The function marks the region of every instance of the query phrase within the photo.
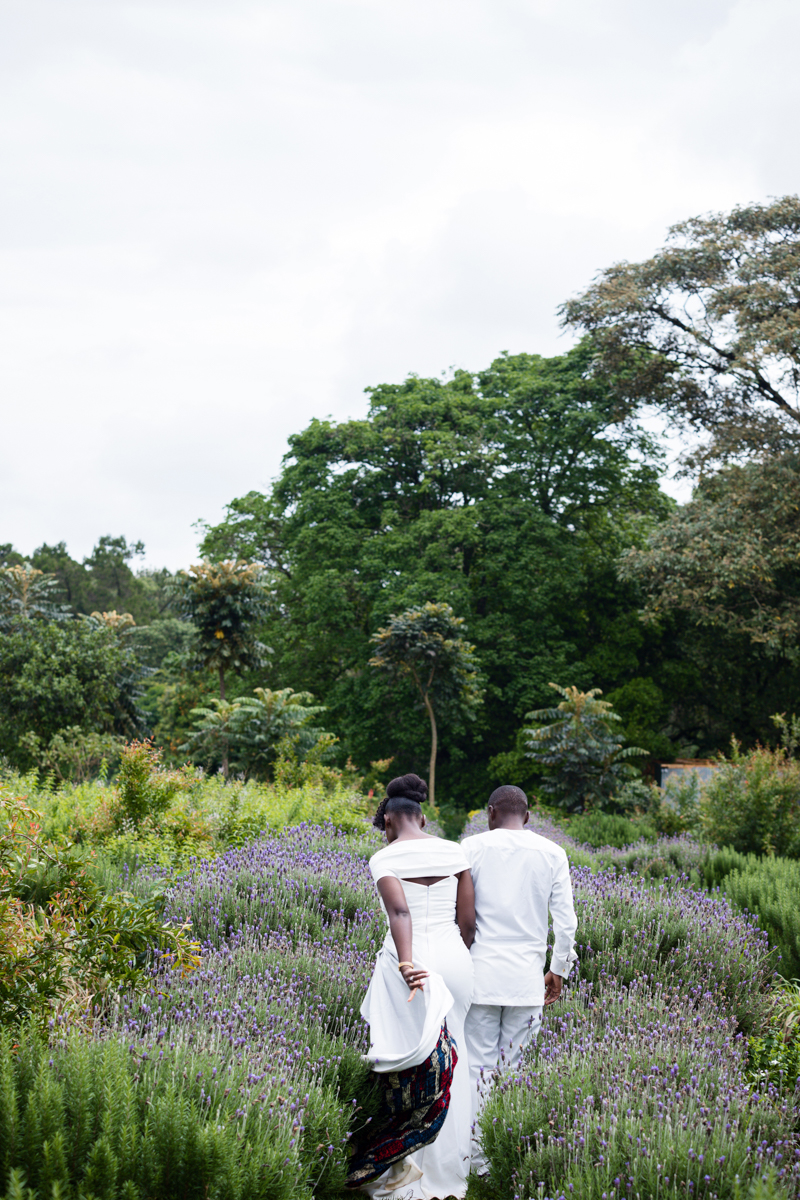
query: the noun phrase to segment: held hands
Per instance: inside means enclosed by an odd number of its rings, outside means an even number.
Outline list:
[[[544,980],[545,988],[544,1007],[554,1003],[560,998],[562,991],[563,980],[562,976],[554,974],[549,971],[545,974]]]
[[[414,967],[413,963],[409,962],[404,962],[399,964],[399,970],[411,993],[409,997],[409,1002],[412,1001],[417,990],[421,990],[424,986],[424,981],[428,976],[428,972],[422,969]]]

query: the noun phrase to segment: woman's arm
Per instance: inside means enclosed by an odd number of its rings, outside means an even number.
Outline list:
[[[458,884],[456,904],[456,920],[466,947],[470,948],[474,940],[476,927],[474,887],[470,870],[464,870],[458,876]]]
[[[401,883],[394,876],[386,876],[377,881],[377,887],[387,912],[391,933],[400,963],[409,964],[413,963],[412,950],[412,922]],[[410,990],[423,987],[423,980],[427,978],[428,972],[409,965],[404,965],[399,969]]]

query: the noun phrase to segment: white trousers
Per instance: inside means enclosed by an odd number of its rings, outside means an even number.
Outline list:
[[[508,1006],[473,1004],[468,1011],[465,1024],[465,1037],[469,1060],[472,1103],[472,1129],[471,1166],[473,1171],[484,1173],[489,1169],[480,1144],[480,1132],[477,1123],[486,1096],[491,1086],[493,1072],[497,1070],[504,1072],[518,1066],[525,1046],[538,1035],[542,1017],[542,1006]]]

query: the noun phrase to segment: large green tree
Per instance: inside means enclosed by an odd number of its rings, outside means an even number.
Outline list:
[[[271,674],[274,683],[314,693],[328,708],[332,726],[359,764],[394,753],[396,768],[425,770],[429,741],[412,682],[394,681],[366,669],[371,635],[396,613],[435,598],[466,617],[486,678],[485,705],[471,729],[456,720],[439,768],[445,795],[463,803],[478,801],[491,781],[486,765],[492,756],[510,748],[525,713],[545,701],[549,679],[565,677],[606,687],[626,681],[631,667],[593,678],[586,663],[599,622],[624,614],[636,625],[637,589],[618,583],[613,563],[618,554],[672,508],[658,487],[659,455],[654,439],[637,425],[631,404],[592,374],[593,347],[585,342],[563,356],[503,355],[481,373],[456,372],[451,380],[410,377],[404,383],[371,388],[368,417],[348,422],[314,421],[292,439],[282,472],[269,494],[252,493],[230,504],[225,522],[207,532],[202,552],[217,560],[231,556],[263,562],[269,571],[275,598],[261,635],[276,649]]]
[[[622,560],[622,575],[641,584],[647,599],[645,616],[656,621],[663,612],[684,612],[693,623],[748,637],[775,655],[797,659],[800,649],[800,457],[785,454],[775,459],[729,467],[701,480],[691,501],[652,533],[647,546],[630,549]]]
[[[623,563],[623,577],[643,587],[647,596],[646,616],[652,620],[666,613],[682,614],[688,623],[750,640],[773,656],[797,659],[800,642],[800,573],[797,568],[800,441],[800,197],[784,197],[686,221],[672,228],[665,247],[643,263],[620,263],[605,269],[585,292],[563,306],[564,322],[593,336],[597,377],[611,376],[630,400],[655,404],[674,425],[694,432],[684,464],[700,473],[693,500],[654,531],[647,547],[630,549]]]
[[[73,620],[55,624],[30,620],[12,632],[0,636],[0,752],[14,765],[24,769],[34,764],[32,753],[21,742],[24,734],[33,733],[46,747],[60,731],[80,727],[84,732],[115,733],[130,737],[142,732],[137,705],[141,672],[131,648],[116,632],[91,620]]]
[[[564,323],[593,337],[596,372],[613,380],[633,404],[638,400],[657,405],[680,424],[688,425],[708,439],[692,456],[699,464],[748,455],[779,454],[800,448],[800,197],[792,195],[682,222],[670,230],[666,246],[642,263],[618,263],[604,270],[587,290],[563,306]]]

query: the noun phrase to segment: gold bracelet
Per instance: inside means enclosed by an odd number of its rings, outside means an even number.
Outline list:
[[[413,968],[414,965],[413,962],[403,961],[405,962],[399,962],[398,967],[399,971],[404,966],[409,966]]]

